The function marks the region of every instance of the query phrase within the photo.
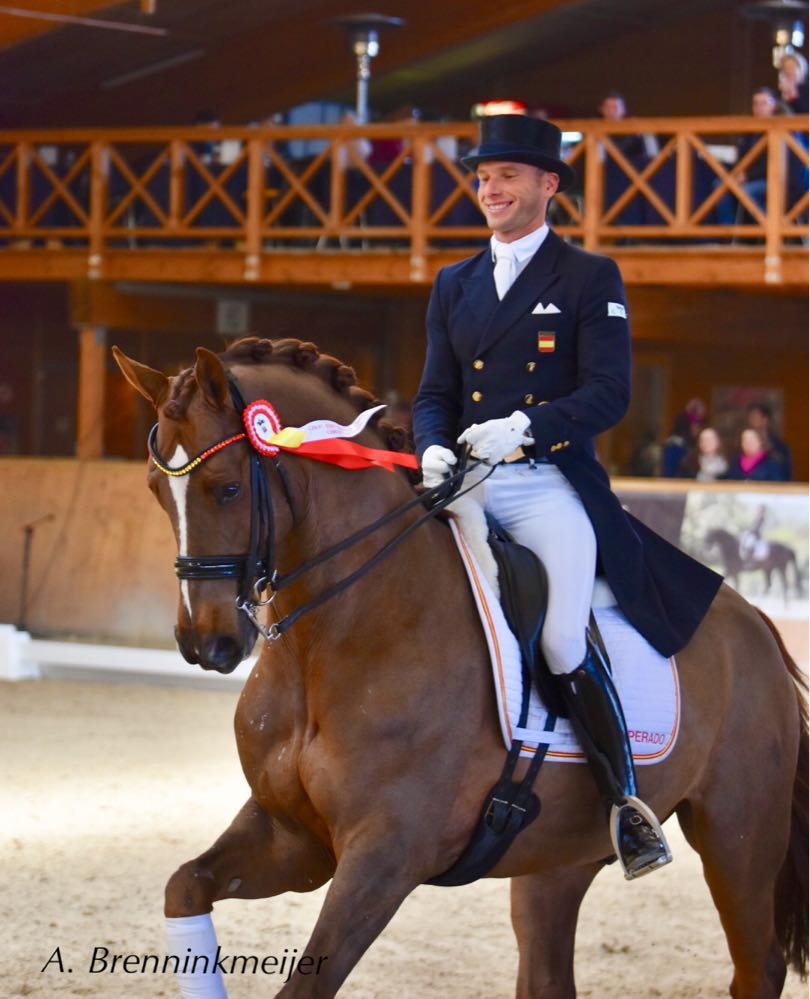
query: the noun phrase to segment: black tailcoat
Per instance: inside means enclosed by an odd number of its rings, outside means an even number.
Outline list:
[[[630,337],[624,290],[617,265],[609,259],[573,248],[551,231],[500,303],[495,292],[490,249],[439,272],[428,307],[426,364],[414,407],[414,432],[419,456],[433,443],[455,449],[458,435],[468,426],[523,410],[530,418],[536,458],[545,458],[557,466],[579,494],[596,533],[601,568],[627,618],[662,655],[671,655],[685,647],[716,594],[722,578],[677,549],[623,510],[594,451],[593,437],[617,424],[627,411],[630,383]]]

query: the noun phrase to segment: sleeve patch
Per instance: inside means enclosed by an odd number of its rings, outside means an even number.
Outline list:
[[[607,302],[607,313],[608,317],[616,317],[627,318],[626,308],[623,304],[616,302]]]

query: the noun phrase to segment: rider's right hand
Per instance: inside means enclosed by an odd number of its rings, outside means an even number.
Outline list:
[[[421,463],[423,480],[424,485],[428,488],[433,488],[441,484],[457,463],[456,455],[448,448],[438,445],[431,445],[424,452]]]

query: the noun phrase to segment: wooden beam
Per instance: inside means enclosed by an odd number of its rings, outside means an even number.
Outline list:
[[[76,454],[80,460],[89,460],[104,457],[104,412],[106,369],[106,332],[102,327],[84,326],[79,331],[79,376]]]
[[[246,280],[244,254],[234,249],[206,250],[178,249],[110,250],[104,256],[104,275],[106,282],[127,281],[249,286],[320,287],[344,290],[367,287],[400,287],[429,286],[440,268],[478,252],[475,247],[450,251],[429,251],[421,268],[413,268],[409,252],[382,248],[376,250],[352,251],[276,250],[260,254],[253,280]],[[808,281],[806,249],[799,246],[782,249],[780,284],[776,285],[768,277],[764,247],[632,247],[603,248],[616,260],[628,285],[685,285],[697,287],[725,287],[807,289]],[[87,276],[87,255],[83,250],[64,249],[58,250],[5,248],[0,255],[0,281],[84,281]]]
[[[159,295],[151,288],[149,294],[128,293],[107,282],[95,281],[75,281],[70,284],[70,322],[73,327],[93,326],[113,330],[128,330],[161,333],[169,330],[190,334],[208,333],[216,328],[216,297],[201,297],[199,292],[192,290],[186,295],[173,294]]]

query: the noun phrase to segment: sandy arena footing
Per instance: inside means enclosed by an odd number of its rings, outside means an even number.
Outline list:
[[[5,778],[0,794],[2,877],[0,881],[0,918],[4,927],[2,994],[12,997],[72,996],[147,999],[177,996],[172,976],[103,970],[89,971],[95,947],[113,954],[164,954],[162,903],[164,882],[176,866],[205,849],[220,834],[247,796],[231,728],[237,691],[217,692],[144,685],[43,680],[0,685],[0,727]],[[727,996],[732,970],[721,928],[702,877],[700,860],[685,843],[675,822],[666,826],[676,862],[652,876],[628,885],[614,866],[601,872],[583,904],[576,955],[578,995],[595,999],[662,997],[669,999],[713,999]],[[518,957],[509,921],[509,882],[485,881],[461,889],[419,888],[407,901],[346,983],[341,994],[356,999],[382,999],[402,995],[427,999],[509,999],[514,993]],[[281,956],[305,944],[326,889],[308,895],[219,903],[213,912],[220,943],[227,953]],[[235,975],[227,979],[230,999],[274,995],[281,983],[269,976]],[[807,999],[807,986],[790,974],[782,999]],[[58,947],[64,970],[55,959],[42,971]]]

